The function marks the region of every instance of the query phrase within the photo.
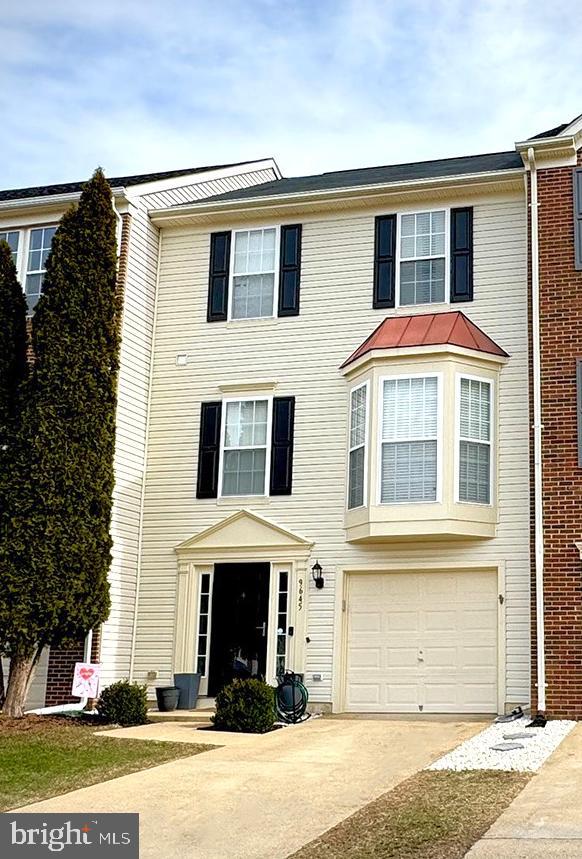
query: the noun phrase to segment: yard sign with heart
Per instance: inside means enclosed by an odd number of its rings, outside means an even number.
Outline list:
[[[75,666],[74,676],[71,695],[81,697],[95,698],[98,697],[100,665],[96,664],[77,662]]]

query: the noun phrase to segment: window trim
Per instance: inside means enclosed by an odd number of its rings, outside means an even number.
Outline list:
[[[242,323],[252,321],[278,318],[280,269],[280,258],[281,224],[266,224],[231,230],[231,248],[229,264],[229,289],[227,313],[227,322]],[[234,277],[239,275],[235,275],[234,271],[236,251],[236,235],[244,232],[248,233],[254,230],[275,230],[275,250],[273,296],[273,314],[266,316],[240,317],[233,317],[232,312],[234,297]],[[253,274],[264,274],[265,272],[258,273]]]
[[[376,431],[377,435],[376,458],[376,502],[379,507],[392,507],[406,505],[420,505],[441,504],[443,500],[443,418],[444,412],[443,405],[443,371],[435,372],[402,373],[379,376],[378,384],[377,416]],[[384,382],[388,380],[407,379],[415,378],[436,378],[437,382],[437,467],[436,496],[434,500],[418,501],[406,501],[382,502],[382,471],[381,466],[382,456],[383,394]]]
[[[426,209],[419,209],[415,207],[408,207],[397,211],[396,228],[395,277],[395,308],[431,307],[450,304],[450,273],[451,259],[450,236],[450,221],[451,207],[441,207]],[[401,259],[401,223],[403,215],[430,214],[443,211],[445,215],[445,240],[444,263],[445,272],[444,279],[444,300],[440,302],[432,302],[408,304],[401,304],[400,297],[400,278],[401,262],[422,260],[438,259],[442,257],[420,257]]]
[[[454,503],[485,508],[491,508],[495,506],[495,494],[496,490],[495,479],[496,444],[495,425],[496,416],[495,401],[495,381],[491,378],[465,373],[455,372],[455,422],[454,441],[455,445],[454,460]],[[465,501],[460,499],[460,444],[461,440],[460,429],[461,381],[464,379],[488,384],[490,389],[490,437],[488,442],[478,441],[477,443],[489,444],[490,450],[490,469],[489,480],[490,498],[488,503],[475,501]],[[467,441],[477,441],[474,439],[463,439]]]
[[[349,389],[348,402],[347,452],[346,475],[346,490],[345,507],[348,512],[364,508],[368,506],[368,472],[369,450],[370,404],[370,380],[368,379],[363,382],[356,385]],[[364,469],[363,492],[363,504],[353,507],[349,507],[350,485],[350,453],[363,445],[358,445],[354,447],[350,446],[351,426],[351,413],[352,395],[361,388],[365,388],[366,392],[366,407],[364,429]]]
[[[217,499],[225,499],[248,498],[252,499],[269,497],[271,459],[272,439],[273,395],[267,396],[254,395],[249,393],[250,395],[226,398],[222,399],[222,416],[220,434],[218,489]],[[231,495],[223,495],[223,476],[225,456],[225,444],[227,417],[227,408],[229,403],[250,402],[258,402],[267,401],[267,423],[265,469],[263,492],[259,494]],[[257,447],[246,446],[236,449],[240,450],[247,449],[257,450]]]

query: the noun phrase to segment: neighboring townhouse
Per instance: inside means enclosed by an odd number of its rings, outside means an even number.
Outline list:
[[[516,145],[528,170],[529,231],[531,236],[532,342],[532,461],[535,479],[532,483],[536,516],[532,518],[532,601],[533,673],[532,704],[554,716],[582,718],[582,256],[582,116]]]
[[[277,180],[194,203],[149,212],[161,236],[135,640],[131,677],[152,686],[171,682],[173,671],[200,671],[202,695],[211,697],[231,676],[263,675],[272,683],[285,667],[304,673],[312,703],[339,712],[492,713],[530,702],[530,510],[527,210],[522,157],[509,152]]]
[[[115,483],[112,521],[113,555],[110,575],[112,606],[111,615],[98,634],[72,649],[47,651],[41,660],[29,698],[29,706],[55,705],[71,700],[70,693],[74,664],[91,650],[93,659],[101,659],[104,685],[129,674],[134,623],[141,520],[155,297],[159,253],[159,229],[149,220],[148,211],[195,200],[278,178],[281,174],[272,158],[257,161],[123,177],[110,179],[115,207],[119,222],[119,288],[123,298],[115,464]],[[46,260],[58,222],[64,211],[80,197],[81,182],[22,189],[0,191],[0,237],[10,244],[31,315],[41,293]]]

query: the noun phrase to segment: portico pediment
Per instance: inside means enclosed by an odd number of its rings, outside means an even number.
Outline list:
[[[181,557],[190,557],[238,554],[251,551],[284,550],[293,554],[307,554],[313,544],[304,538],[248,510],[241,510],[193,536],[176,547],[175,551]]]

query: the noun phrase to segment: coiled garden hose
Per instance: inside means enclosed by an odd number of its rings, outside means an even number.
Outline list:
[[[282,676],[276,691],[276,708],[281,721],[291,724],[301,721],[305,716],[308,700],[308,692],[301,680],[300,676],[290,671],[286,671]]]

